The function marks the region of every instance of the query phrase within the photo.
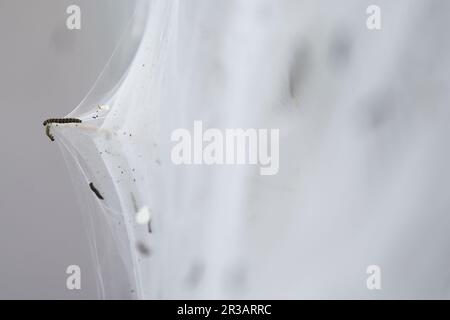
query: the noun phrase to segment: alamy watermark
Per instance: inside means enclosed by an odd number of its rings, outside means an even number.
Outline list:
[[[367,7],[366,12],[369,15],[366,21],[366,25],[369,30],[381,30],[381,9],[379,6],[375,5],[371,5]]]
[[[366,272],[369,276],[366,281],[366,283],[367,289],[372,290],[381,290],[381,268],[377,265],[371,265],[367,267]]]
[[[171,142],[178,142],[173,146],[171,154],[171,159],[174,164],[179,165],[205,164],[208,165],[240,165],[244,164],[255,165],[260,165],[260,175],[274,175],[278,173],[279,167],[279,129],[258,129],[250,128],[246,129],[238,128],[221,130],[216,128],[209,128],[203,131],[203,125],[202,121],[194,121],[193,130],[192,132],[184,128],[180,128],[173,131],[171,135]]]
[[[66,288],[69,290],[80,290],[81,288],[81,268],[77,265],[69,265],[66,270],[66,274],[70,274],[69,275],[66,280]]]
[[[66,20],[66,27],[70,30],[80,30],[81,28],[81,10],[79,6],[75,5],[71,5],[67,7],[66,12],[69,15]]]

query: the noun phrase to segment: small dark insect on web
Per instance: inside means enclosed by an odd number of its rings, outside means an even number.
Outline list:
[[[101,194],[96,188],[92,182],[89,185],[90,188],[94,193],[97,197],[98,199],[103,200],[104,200],[103,196]]]
[[[50,128],[52,124],[61,124],[78,123],[82,123],[82,120],[75,118],[51,118],[44,121],[43,124],[46,128],[46,134],[49,138],[51,141],[55,141],[54,137],[51,133]]]
[[[44,126],[55,123],[61,124],[74,123],[81,123],[82,121],[82,120],[75,118],[52,118],[45,120],[43,123]]]

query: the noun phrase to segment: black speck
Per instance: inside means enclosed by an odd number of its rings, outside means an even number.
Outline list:
[[[136,246],[138,250],[142,255],[146,256],[150,256],[151,252],[150,248],[145,244],[142,242],[137,242]]]

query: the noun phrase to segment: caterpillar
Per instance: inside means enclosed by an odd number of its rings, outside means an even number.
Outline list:
[[[92,182],[89,185],[90,188],[94,193],[97,197],[98,199],[103,200],[104,200],[103,196],[100,193],[96,188]]]
[[[78,123],[82,123],[82,120],[75,118],[52,118],[45,120],[43,123],[44,126],[55,123],[58,124]]]
[[[83,122],[79,119],[73,118],[51,118],[44,121],[43,124],[46,128],[46,134],[49,138],[51,141],[55,141],[54,136],[51,134],[50,129],[51,124],[62,124],[75,123],[79,123]]]

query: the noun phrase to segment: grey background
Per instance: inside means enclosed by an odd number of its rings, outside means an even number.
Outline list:
[[[46,0],[0,0],[0,104],[3,120],[0,129],[1,140],[0,214],[0,299],[62,299],[97,298],[92,261],[86,234],[83,228],[80,210],[62,154],[55,143],[51,143],[44,134],[42,121],[49,117],[62,117],[69,113],[87,93],[109,57],[134,8],[134,1],[85,0],[81,1]],[[66,290],[66,267],[72,264],[80,265],[82,272],[82,290]],[[66,25],[66,7],[74,3],[81,7],[82,30],[67,30]]]

